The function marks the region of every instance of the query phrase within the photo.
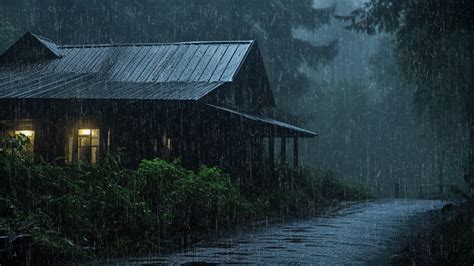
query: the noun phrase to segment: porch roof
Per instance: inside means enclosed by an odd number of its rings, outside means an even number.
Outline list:
[[[223,107],[208,104],[206,105],[210,107],[217,111],[231,116],[235,116],[240,117],[243,121],[253,125],[263,132],[266,137],[291,137],[308,138],[312,138],[318,136],[317,134],[311,131],[298,127],[270,118],[263,117],[238,111]]]

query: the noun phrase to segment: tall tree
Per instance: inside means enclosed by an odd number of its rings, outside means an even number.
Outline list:
[[[389,0],[372,0],[363,7],[353,12],[351,16],[343,18],[351,21],[349,28],[371,34],[382,32],[393,33],[396,37],[396,42],[398,61],[405,79],[415,85],[415,104],[429,116],[434,128],[443,139],[452,135],[453,121],[460,121],[455,118],[465,118],[467,123],[470,134],[466,179],[472,186],[474,181],[474,81],[473,77],[474,51],[474,2],[470,0],[413,0],[409,1]]]

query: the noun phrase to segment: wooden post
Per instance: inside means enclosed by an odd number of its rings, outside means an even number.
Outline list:
[[[294,167],[296,170],[299,166],[299,148],[298,137],[294,137],[294,146],[293,153],[294,151],[293,159]]]
[[[99,160],[105,158],[109,153],[109,147],[108,143],[109,139],[109,135],[110,131],[107,127],[102,125],[101,125],[96,128],[99,128]]]
[[[286,137],[282,137],[281,140],[281,163],[282,165],[286,164]]]
[[[74,123],[74,125],[72,129],[73,140],[72,153],[73,154],[72,159],[72,163],[77,163],[79,159],[78,141],[78,130],[77,123]]]
[[[54,126],[54,130],[50,130],[50,137],[51,135],[54,142],[52,146],[53,150],[51,154],[50,160],[61,164],[65,164],[65,160],[63,159],[65,155],[65,150],[67,143],[66,124],[64,120],[58,119],[54,122],[57,123],[55,128]],[[52,123],[50,126],[53,127]],[[61,158],[61,160],[58,159]]]
[[[269,165],[270,171],[273,171],[275,167],[275,160],[274,149],[275,151],[274,143],[274,139],[271,135],[269,138],[269,143],[268,141],[269,147]]]

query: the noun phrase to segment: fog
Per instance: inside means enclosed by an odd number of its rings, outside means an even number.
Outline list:
[[[316,70],[303,63],[300,70],[311,79],[314,92],[310,92],[304,98],[311,98],[302,105],[314,112],[315,116],[308,124],[320,134],[316,147],[317,160],[313,155],[314,150],[307,150],[307,164],[334,170],[347,179],[354,180],[367,184],[377,195],[394,195],[394,186],[400,183],[405,196],[415,197],[438,190],[439,183],[444,184],[446,192],[450,185],[463,186],[462,176],[468,133],[458,118],[453,117],[453,133],[448,150],[442,151],[438,149],[433,130],[416,108],[414,104],[414,89],[400,80],[396,68],[394,37],[384,33],[373,35],[362,34],[346,29],[347,23],[333,18],[331,23],[313,31],[302,28],[294,28],[293,37],[315,45],[323,45],[335,40],[338,42],[338,53],[332,61]],[[327,1],[314,1],[315,8],[334,7],[337,15],[347,15],[367,1]],[[447,152],[446,161],[440,162],[441,152]]]

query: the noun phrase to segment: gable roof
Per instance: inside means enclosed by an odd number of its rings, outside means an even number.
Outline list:
[[[59,45],[47,39],[31,33],[27,33],[8,49],[0,58],[0,98],[97,98],[138,99],[179,100],[188,99],[197,100],[226,83],[233,81],[252,49],[258,49],[254,41],[202,42],[193,42],[158,44],[87,45]],[[33,47],[43,50],[45,56],[37,57],[31,55],[32,45],[24,45],[25,42],[34,43]],[[74,79],[81,80],[87,79],[89,82],[76,82],[77,86],[71,88],[70,84]],[[27,58],[29,63],[25,64],[17,58]],[[16,79],[24,84],[20,89]]]
[[[48,49],[48,51],[52,53],[55,56],[53,57],[60,58],[61,56],[61,54],[59,50],[60,49],[58,45],[50,40],[38,35],[31,33],[26,33],[28,34],[35,38],[37,40]]]
[[[231,82],[245,59],[247,54],[252,47],[253,41],[243,42],[182,43],[160,44],[118,45],[78,46],[64,46],[60,49],[64,54],[63,58],[51,61],[42,67],[46,70],[57,73],[95,73],[99,72],[108,73],[109,80],[132,82],[215,82],[219,81]]]
[[[27,61],[33,61],[41,59],[49,59],[60,58],[61,56],[58,45],[51,41],[45,38],[35,34],[29,32],[26,33],[0,56],[0,61],[16,60]]]

